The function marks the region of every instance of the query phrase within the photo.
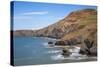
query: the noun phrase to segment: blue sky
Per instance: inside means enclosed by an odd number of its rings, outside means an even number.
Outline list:
[[[23,30],[27,29],[27,30],[31,29],[34,30],[42,28],[54,23],[55,23],[60,20],[67,16],[67,15],[73,11],[84,9],[90,8],[95,9],[96,9],[96,6],[91,6],[77,5],[61,4],[55,4],[47,3],[31,2],[15,1],[11,3],[14,3],[13,9],[14,7],[13,13],[14,11],[13,17],[13,21],[14,19],[13,24],[13,29],[16,30]]]

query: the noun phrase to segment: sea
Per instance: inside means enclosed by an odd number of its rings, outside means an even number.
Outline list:
[[[64,63],[79,62],[94,61],[98,60],[94,57],[90,58],[89,58],[85,56],[79,57],[77,57],[73,55],[70,57],[66,57],[66,58],[61,55],[62,51],[62,48],[58,47],[51,47],[53,48],[49,47],[49,46],[48,42],[52,42],[54,43],[58,40],[56,39],[44,37],[27,37],[23,36],[25,37],[14,37],[14,45],[13,43],[14,49],[14,66],[18,66],[31,65],[36,65],[47,64],[51,64]]]

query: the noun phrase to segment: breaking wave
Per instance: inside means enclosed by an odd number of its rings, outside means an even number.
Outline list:
[[[61,53],[63,51],[59,50],[52,50],[50,51],[46,52],[48,53]]]
[[[54,48],[53,45],[54,44],[43,43],[43,46],[46,48]]]
[[[44,48],[45,47],[48,47],[49,46],[48,43],[43,43]]]
[[[77,57],[79,56],[74,56],[64,57],[63,55],[59,54],[57,55],[51,56],[51,59],[54,60],[77,60],[88,59],[88,57],[84,56]]]
[[[52,56],[51,55],[51,59],[54,60],[63,60],[64,58],[64,56],[60,54]]]
[[[45,53],[53,54],[49,57],[53,60],[73,60],[71,61],[75,60],[76,61],[81,60],[85,60],[90,58],[91,59],[97,59],[94,57],[89,57],[85,55],[79,54],[80,48],[78,47],[74,47],[73,49],[69,49],[69,52],[73,53],[68,56],[64,56],[60,53],[62,53],[62,50],[50,50]],[[48,43],[44,43],[43,46],[45,46],[45,48],[52,48]]]

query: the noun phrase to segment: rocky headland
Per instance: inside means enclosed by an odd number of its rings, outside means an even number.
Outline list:
[[[79,46],[81,48],[80,53],[83,54],[94,56],[97,56],[97,11],[94,9],[82,9],[84,10],[79,10],[71,12],[70,14],[61,20],[60,20],[57,22],[44,28],[37,30],[19,30],[13,31],[13,35],[16,36],[28,36],[43,37],[48,37],[52,38],[61,39],[55,43],[55,45],[60,46]]]

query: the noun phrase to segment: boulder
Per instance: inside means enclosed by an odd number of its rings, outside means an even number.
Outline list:
[[[97,46],[93,46],[90,50],[91,54],[91,56],[97,56]]]
[[[63,41],[58,41],[54,44],[56,45],[61,46],[66,46],[65,42]]]
[[[48,42],[48,44],[53,44],[53,42]]]
[[[68,50],[64,49],[62,50],[62,54],[64,57],[68,57],[70,54],[70,52]]]
[[[94,43],[95,42],[87,39],[85,41],[84,39],[84,44],[82,44],[81,48],[79,53],[82,54],[84,54],[88,56],[97,56],[97,45]]]

